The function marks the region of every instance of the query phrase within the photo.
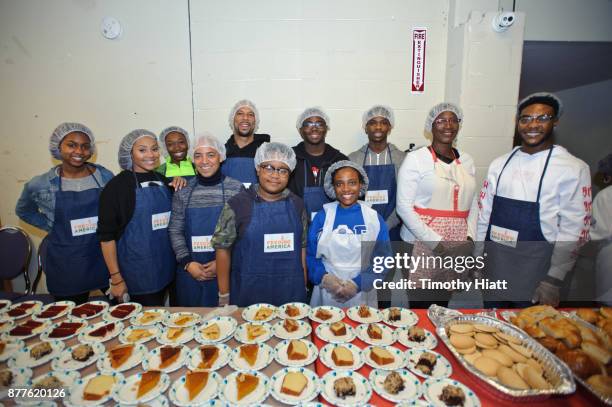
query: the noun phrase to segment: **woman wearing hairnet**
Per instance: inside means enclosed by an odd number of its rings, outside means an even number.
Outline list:
[[[49,148],[53,158],[61,160],[61,164],[54,167],[46,173],[35,177],[26,184],[16,207],[16,213],[23,221],[48,232],[47,240],[48,244],[45,271],[48,290],[58,300],[69,300],[81,303],[88,301],[90,290],[101,289],[108,286],[108,271],[105,264],[95,235],[98,211],[98,202],[101,189],[114,175],[102,166],[87,162],[95,152],[95,139],[91,130],[80,123],[61,123],[50,136]]]
[[[221,163],[226,157],[225,146],[215,137],[210,134],[205,134],[197,138],[193,151],[193,159],[197,172],[196,177],[189,180],[187,186],[174,194],[171,215],[168,230],[173,249],[178,263],[176,274],[176,300],[178,306],[203,307],[218,306],[218,290],[215,255],[211,242],[217,220],[226,202],[233,196],[244,189],[241,182],[222,174],[220,169]]]
[[[463,117],[461,109],[452,103],[440,103],[430,110],[425,123],[425,131],[432,134],[432,144],[407,154],[398,174],[398,187],[397,212],[403,222],[400,234],[403,240],[414,244],[413,257],[435,254],[441,256],[470,255],[473,247],[472,239],[476,232],[477,210],[471,210],[475,191],[475,171],[473,159],[466,153],[453,148]],[[447,305],[452,292],[444,290],[410,290],[409,295],[411,308],[427,308],[433,303]],[[411,270],[410,279],[418,282],[420,279],[429,278],[435,281],[448,281],[456,279],[461,276],[452,270],[420,267],[415,271]]]
[[[219,306],[229,303],[241,306],[247,306],[258,303],[268,303],[276,305],[297,301],[303,303],[306,299],[305,251],[308,220],[302,200],[287,189],[289,176],[296,164],[295,154],[291,148],[282,143],[263,143],[257,150],[254,160],[259,183],[251,185],[248,190],[242,191],[227,201],[216,226],[212,243],[216,251],[217,276],[219,289]]]
[[[159,136],[159,142],[167,156],[164,163],[159,166],[156,171],[169,178],[181,176],[180,177],[188,178],[195,175],[194,165],[192,164],[191,157],[187,156],[190,145],[188,132],[180,127],[176,126],[172,126],[162,130]]]
[[[374,254],[378,256],[391,256],[391,250],[388,230],[384,219],[373,209],[358,199],[366,194],[368,186],[368,178],[364,169],[359,165],[347,160],[343,160],[331,165],[325,176],[324,186],[326,195],[337,200],[323,205],[323,209],[316,214],[310,227],[308,235],[307,260],[309,280],[315,285],[311,300],[311,306],[330,305],[348,307],[365,303],[374,307],[378,307],[376,291],[371,290],[374,279],[384,277],[384,275],[376,276],[371,272],[371,268],[362,271],[362,242],[374,242]]]
[[[131,132],[122,139],[118,153],[119,166],[124,170],[112,179],[103,190],[100,199],[99,219],[97,233],[111,278],[111,295],[121,301],[127,292],[132,300],[146,306],[163,306],[167,286],[173,281],[176,265],[167,230],[171,208],[171,191],[169,186],[179,189],[184,186],[185,180],[179,177],[170,182],[166,177],[154,171],[159,162],[159,148],[156,136],[148,130],[140,129]]]

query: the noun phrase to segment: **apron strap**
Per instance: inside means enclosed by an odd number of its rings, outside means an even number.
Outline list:
[[[431,144],[428,148],[429,149],[431,154],[434,161],[434,163],[438,161],[437,155]],[[453,155],[453,161],[455,161],[458,163],[456,164],[461,164],[460,160],[457,157],[455,153],[453,148],[451,146],[451,152]]]
[[[500,180],[503,173],[506,167],[512,158],[520,148],[521,147],[519,147],[512,152],[506,161],[500,172],[500,173],[498,176],[496,187],[496,190],[499,185]],[[494,195],[496,195],[496,191],[495,191]]]
[[[367,145],[362,165],[362,167],[365,167],[365,163],[368,156],[369,149],[369,145]],[[389,157],[390,161],[390,164],[393,165],[393,161],[390,149],[389,143],[387,143],[387,153]],[[386,163],[386,160],[385,161]]]
[[[92,177],[98,188],[98,189],[102,188],[100,184],[94,175],[94,174],[87,162],[86,164],[86,168],[89,173],[90,176]],[[63,173],[62,166],[60,165],[58,166],[59,180],[59,190],[61,193],[62,189],[62,181]]]
[[[539,183],[538,191],[537,196],[536,202],[539,202],[543,181],[544,176],[546,172],[551,156],[554,146],[553,144],[550,149],[541,176]]]

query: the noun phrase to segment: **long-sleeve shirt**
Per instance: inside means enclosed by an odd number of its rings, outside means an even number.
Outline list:
[[[573,156],[563,147],[555,145],[543,180],[540,198],[540,224],[542,233],[547,241],[555,244],[552,255],[548,276],[561,281],[572,268],[576,259],[575,252],[579,244],[588,241],[591,215],[591,187],[589,166],[581,160]],[[495,159],[490,166],[478,199],[479,212],[477,234],[477,241],[485,241],[492,209],[494,195],[523,201],[536,202],[539,183],[549,151],[545,150],[534,154],[527,154],[519,150],[505,168],[499,186],[497,183],[499,175],[511,152]]]
[[[406,153],[400,150],[393,144],[389,143],[389,149],[386,149],[380,153],[376,153],[368,148],[368,144],[366,144],[359,149],[348,156],[350,160],[360,165],[372,166],[394,164],[395,170],[396,184],[397,182],[399,169],[405,157]],[[391,229],[399,224],[400,222],[395,209],[389,216],[386,221],[387,227]],[[391,154],[388,153],[390,149]]]
[[[409,242],[421,241],[434,247],[443,238],[428,226],[414,209],[415,206],[419,208],[428,208],[435,187],[436,177],[432,156],[429,148],[421,148],[407,154],[400,168],[398,176],[397,212],[403,223],[401,231],[402,240]],[[458,154],[461,164],[468,173],[474,176],[475,172],[474,161],[470,155],[459,150]],[[476,234],[477,210],[471,210],[467,219],[468,227],[468,236],[473,238]],[[452,210],[452,202],[448,201],[448,208],[436,208]],[[475,209],[474,204],[470,207]]]
[[[319,285],[323,277],[327,272],[321,258],[316,257],[319,240],[326,218],[326,213],[324,209],[316,213],[308,231],[307,250],[306,255],[309,280],[315,285]],[[335,229],[340,225],[346,225],[349,229],[359,232],[357,229],[364,227],[365,223],[360,205],[357,203],[348,208],[344,208],[338,204],[334,221],[333,229]],[[376,242],[377,242],[372,256],[392,256],[392,252],[390,242],[388,229],[384,220],[381,216],[377,214],[380,227]],[[364,270],[352,280],[360,289],[365,291],[372,287],[373,281],[377,278],[384,278],[379,274],[374,274],[371,265],[368,269]]]
[[[172,211],[168,227],[168,231],[171,243],[176,256],[177,261],[182,269],[188,262],[193,262],[185,235],[186,210],[189,208],[204,208],[220,206],[223,207],[229,199],[244,189],[242,183],[232,178],[224,176],[217,176],[214,181],[208,182],[207,179],[198,174],[195,178],[190,179],[187,186],[174,194],[172,205]],[[221,175],[219,170],[216,175]]]

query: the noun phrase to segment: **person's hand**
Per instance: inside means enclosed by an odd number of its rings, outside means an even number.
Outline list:
[[[187,185],[187,181],[184,178],[180,177],[174,177],[170,183],[169,185],[175,189],[175,191],[179,191],[180,190]]]
[[[188,264],[186,271],[191,275],[192,279],[193,278],[197,281],[202,281],[206,279],[206,274],[201,263],[193,261]]]
[[[123,300],[123,295],[128,292],[128,289],[126,284],[125,281],[121,281],[119,284],[113,285],[111,283],[110,289],[110,293],[117,301],[118,302],[122,302]]]
[[[326,273],[323,277],[321,281],[321,288],[325,289],[328,292],[333,296],[337,295],[341,288],[341,280],[337,277],[330,273]]]
[[[550,305],[554,307],[559,306],[560,294],[560,287],[545,281],[541,281],[536,289],[532,298],[532,303],[538,303],[544,305]]]
[[[219,292],[218,299],[218,306],[221,307],[228,305],[229,305],[229,301],[230,297],[229,293],[225,294],[220,294]]]
[[[204,274],[204,280],[211,280],[216,279],[217,274],[216,269],[216,260],[212,261],[201,265],[201,269]]]
[[[358,287],[353,280],[343,280],[341,283],[341,288],[337,294],[335,298],[337,301],[343,303],[351,299],[356,295],[358,291]]]
[[[450,246],[448,243],[441,240],[433,250],[433,254],[438,256],[442,256],[447,255],[448,251],[450,250]]]

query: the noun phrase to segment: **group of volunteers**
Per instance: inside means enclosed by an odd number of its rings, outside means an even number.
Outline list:
[[[151,306],[163,305],[169,292],[171,305],[186,306],[250,305],[256,303],[281,304],[296,301],[320,305],[350,306],[365,303],[376,306],[379,299],[372,282],[379,277],[361,257],[364,243],[373,243],[368,256],[393,256],[392,240],[408,242],[415,253],[448,256],[469,255],[483,249],[476,242],[485,242],[489,264],[484,277],[509,279],[526,299],[511,297],[506,305],[521,305],[524,301],[557,304],[563,280],[575,261],[575,246],[588,239],[591,205],[589,166],[552,141],[552,134],[562,112],[562,102],[553,94],[537,93],[519,102],[516,127],[522,144],[492,162],[481,191],[477,190],[473,157],[454,147],[464,115],[457,105],[444,102],[433,107],[426,118],[425,131],[431,135],[431,145],[406,153],[387,141],[396,121],[391,108],[377,104],[363,114],[362,123],[369,143],[347,156],[325,142],[331,120],[321,108],[307,108],[298,116],[296,127],[303,141],[293,147],[270,141],[270,135],[257,133],[260,117],[256,106],[249,100],[238,101],[229,113],[229,125],[233,132],[225,144],[207,132],[192,140],[185,129],[170,126],[157,136],[148,130],[136,129],[122,139],[117,155],[122,172],[115,176],[103,166],[89,162],[96,149],[93,131],[79,123],[62,123],[50,137],[50,152],[61,164],[27,182],[15,210],[21,220],[47,231],[48,248],[44,267],[49,291],[59,300],[88,301],[90,290],[110,288],[111,296],[121,299],[127,293],[132,301]],[[450,290],[434,301],[428,290],[411,290],[408,297],[413,308],[448,302]],[[418,269],[407,278],[454,278],[444,269]],[[496,296],[489,305],[501,305]]]

